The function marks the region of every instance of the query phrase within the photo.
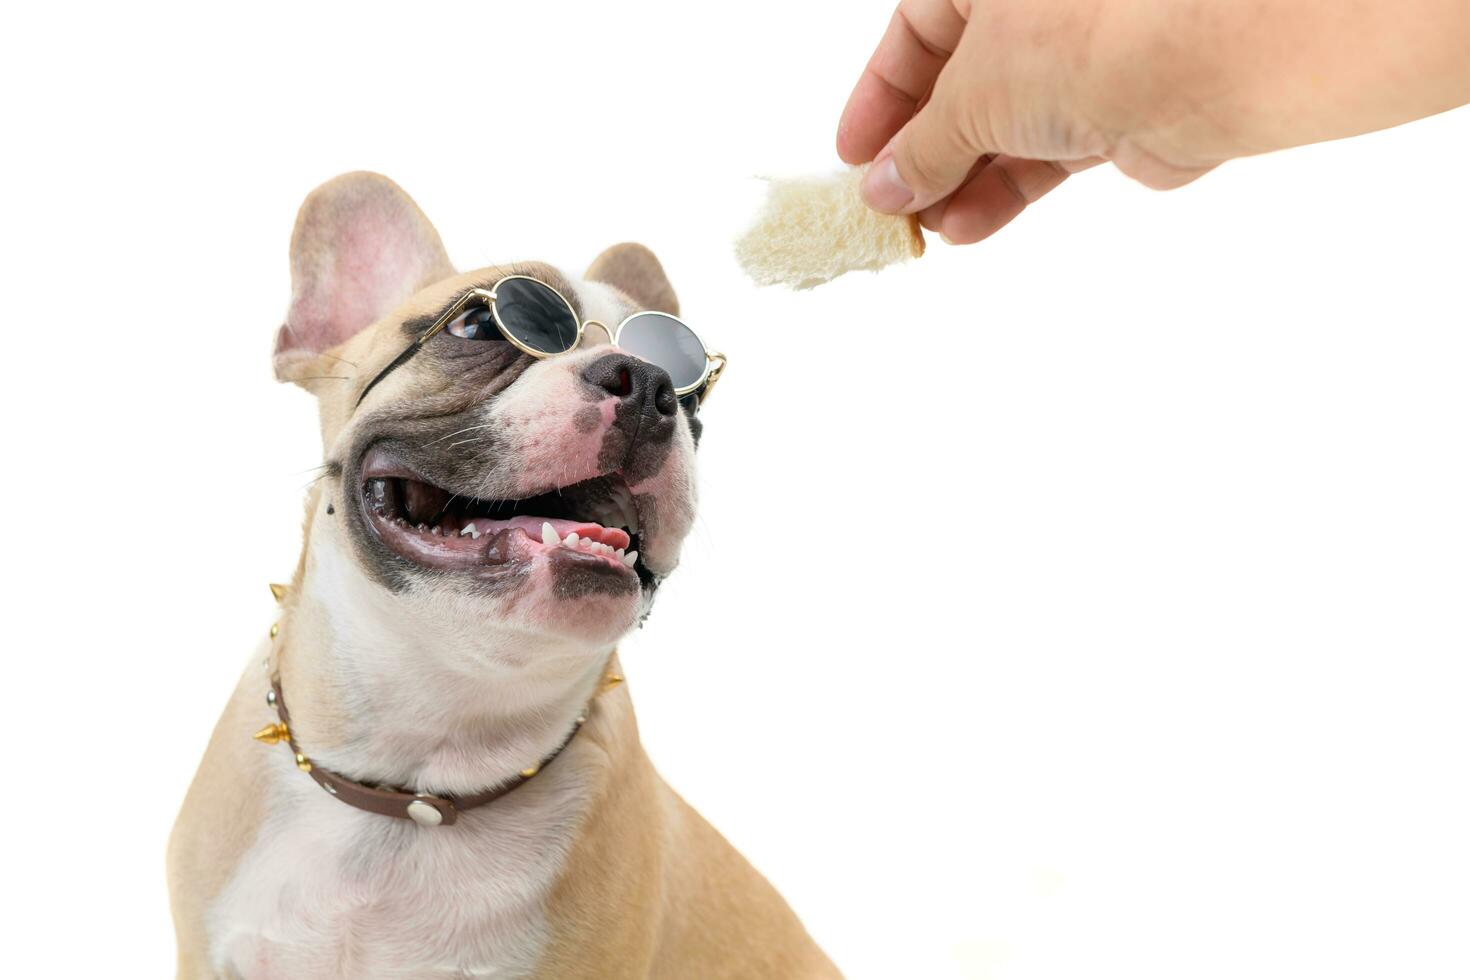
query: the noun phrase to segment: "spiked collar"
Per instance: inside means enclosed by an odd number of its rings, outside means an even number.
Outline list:
[[[554,750],[538,762],[522,770],[508,781],[477,793],[464,796],[439,796],[365,784],[314,764],[300,747],[291,728],[279,675],[272,675],[266,702],[276,713],[279,720],[255,733],[254,738],[266,744],[285,743],[292,752],[297,768],[308,775],[326,792],[342,803],[379,815],[412,821],[426,827],[455,824],[461,812],[488,804],[509,794],[533,778],[560,755],[576,736],[587,719],[597,698],[623,681],[622,676],[611,671],[611,657],[598,692],[578,716],[570,732]],[[271,591],[278,601],[284,598],[286,587],[272,584]],[[273,640],[280,634],[277,624],[270,629]]]

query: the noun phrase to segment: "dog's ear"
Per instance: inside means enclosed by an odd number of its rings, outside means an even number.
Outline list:
[[[620,289],[644,309],[677,315],[679,310],[677,297],[659,261],[652,251],[639,243],[621,243],[608,248],[593,261],[586,274],[587,279],[608,284]]]
[[[290,258],[292,290],[288,315],[275,340],[274,366],[277,379],[301,382],[311,373],[320,354],[347,341],[424,286],[454,274],[438,233],[412,199],[390,179],[374,173],[358,172],[338,176],[314,190],[300,207],[291,241]]]

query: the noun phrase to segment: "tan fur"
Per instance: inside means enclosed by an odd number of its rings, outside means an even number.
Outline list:
[[[264,765],[257,745],[249,739],[249,725],[257,714],[263,674],[256,661],[253,669],[248,668],[216,727],[200,767],[188,791],[181,814],[170,837],[168,851],[169,892],[178,944],[178,977],[209,977],[204,915],[255,838],[263,816]]]
[[[178,977],[209,977],[203,915],[257,835],[264,813],[265,760],[256,742],[246,736],[273,720],[264,708],[262,693],[272,667],[269,642],[253,653],[212,734],[202,762],[191,783],[167,845],[167,872],[171,909],[178,941]],[[307,496],[303,537],[308,538],[319,490],[313,489]],[[297,593],[306,556],[304,548],[286,595],[288,605]]]
[[[622,243],[610,247],[600,254],[589,267],[586,274],[588,279],[616,286],[642,309],[663,312],[675,315],[679,314],[679,303],[659,261],[652,251],[639,243]]]
[[[833,978],[841,975],[816,946],[780,895],[744,858],[657,775],[639,742],[630,700],[620,692],[591,737],[606,754],[609,764],[601,773],[598,795],[554,893],[551,912],[558,929],[536,976],[546,978],[586,977],[720,980],[724,978]]]
[[[549,936],[533,975],[542,978],[827,978],[840,976],[772,886],[657,776],[640,743],[627,685],[601,696],[588,723],[561,756],[519,793],[546,794],[576,787],[582,820],[556,878],[544,913]],[[303,599],[314,517],[333,492],[325,480],[309,493],[303,553],[281,614],[283,637],[252,657],[209,743],[168,844],[168,878],[178,942],[178,977],[211,978],[208,913],[259,840],[274,780],[307,780],[273,749],[252,741],[251,732],[276,719],[264,699],[271,671],[279,671],[291,703],[293,731],[315,752],[325,753],[349,738],[342,700],[316,662],[332,631],[320,604]],[[372,325],[324,351],[314,352],[308,341],[340,329],[328,299],[294,300],[277,354],[277,372],[318,394],[324,445],[331,446],[351,421],[356,388],[324,379],[332,364],[383,365],[404,347],[403,320],[426,313],[493,269],[455,276],[438,265],[438,237],[414,207],[409,222],[430,259],[412,258],[398,291],[380,294]],[[676,313],[677,301],[652,253],[638,245],[620,245],[601,255],[588,275],[641,304]],[[302,229],[365,196],[373,207],[406,214],[387,189],[407,199],[392,183],[373,175],[348,175],[321,188],[304,204],[293,242],[310,251],[314,238]],[[293,266],[332,264],[333,255],[293,256]],[[415,262],[445,275],[429,286],[418,282]],[[411,370],[386,379],[383,387],[415,385]],[[519,267],[554,282],[557,272],[544,266]],[[527,746],[524,758],[536,758],[553,746]]]

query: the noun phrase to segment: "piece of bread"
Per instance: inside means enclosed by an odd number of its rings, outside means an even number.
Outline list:
[[[785,284],[798,289],[811,288],[853,270],[874,270],[924,254],[924,241],[916,215],[885,215],[872,211],[862,201],[858,187],[865,168],[851,168],[829,176],[769,180],[765,205],[752,226],[737,241],[735,251],[742,268],[759,285]]]

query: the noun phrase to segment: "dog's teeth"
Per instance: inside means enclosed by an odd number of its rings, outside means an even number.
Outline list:
[[[560,537],[549,522],[543,522],[542,535],[543,544],[550,547],[560,544]]]
[[[623,560],[625,556],[625,549],[619,548],[615,550],[614,555],[619,561]]]
[[[637,560],[639,553],[635,550],[633,551],[629,551],[622,556],[622,563],[629,568],[633,568]]]
[[[565,547],[566,547],[575,549],[579,541],[579,536],[574,532],[570,532],[562,542]]]
[[[477,531],[474,523],[471,523],[464,526],[459,532],[459,536],[464,536],[469,535],[477,537]]]
[[[431,528],[430,533],[435,536],[443,536],[443,530],[440,525],[436,525]]]

